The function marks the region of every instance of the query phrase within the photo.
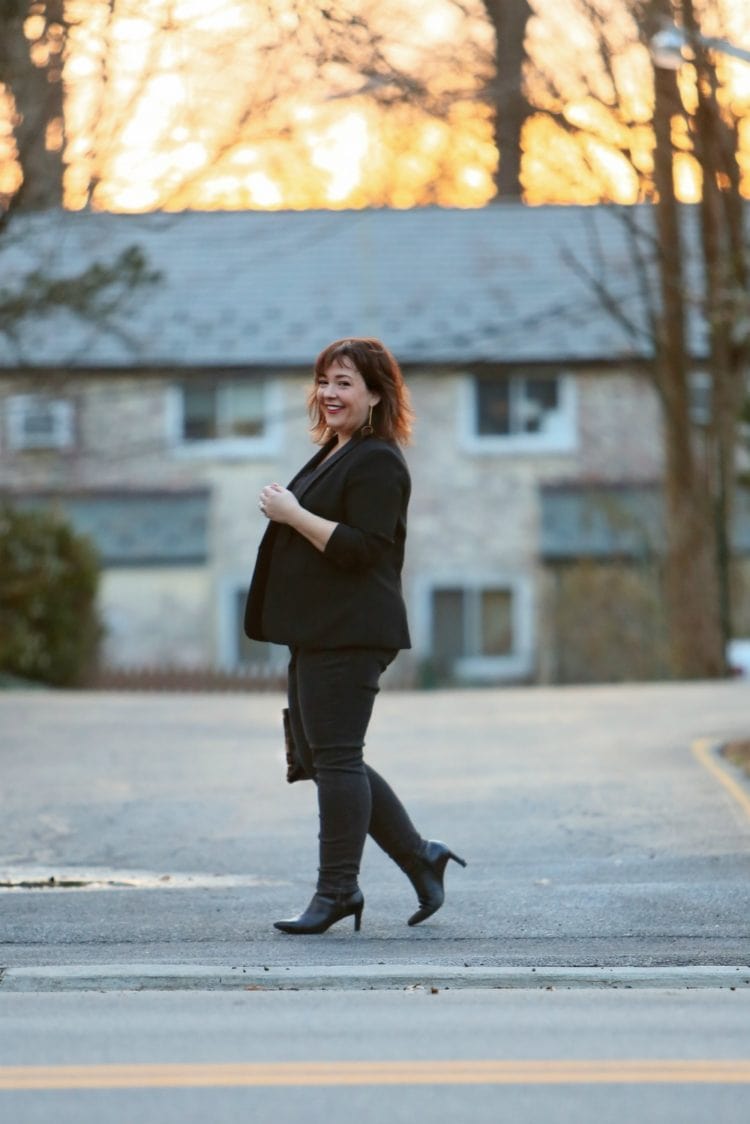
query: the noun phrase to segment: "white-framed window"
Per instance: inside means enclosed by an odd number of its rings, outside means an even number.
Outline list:
[[[533,628],[531,584],[526,576],[488,575],[472,579],[447,575],[423,580],[419,607],[415,615],[416,646],[420,656],[438,682],[486,682],[524,678],[533,670],[532,634]]]
[[[206,374],[190,376],[172,388],[169,407],[170,428],[173,447],[182,454],[205,456],[252,456],[272,454],[279,451],[281,440],[281,420],[282,400],[281,387],[279,381],[255,376]]]
[[[688,372],[688,399],[690,419],[693,424],[700,427],[706,427],[711,424],[713,413],[713,382],[710,372],[698,369],[694,369]]]
[[[13,450],[69,450],[75,445],[75,408],[71,400],[36,393],[10,396],[6,399],[6,433],[9,448]]]
[[[463,381],[460,415],[462,446],[472,452],[499,453],[532,452],[567,452],[576,449],[576,427],[575,380],[571,374],[547,368],[513,371],[485,370],[467,375]]]

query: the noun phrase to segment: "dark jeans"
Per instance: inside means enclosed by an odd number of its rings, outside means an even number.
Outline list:
[[[288,689],[290,719],[296,754],[306,772],[317,783],[320,823],[320,852],[318,893],[343,894],[356,890],[361,857],[367,833],[400,866],[417,852],[422,840],[405,809],[386,781],[363,760],[363,747],[380,677],[397,653],[385,650],[351,648],[322,650],[294,649],[290,657]]]

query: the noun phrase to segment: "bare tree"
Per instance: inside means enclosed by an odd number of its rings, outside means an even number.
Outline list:
[[[525,91],[524,71],[527,60],[525,42],[526,28],[533,11],[526,0],[483,0],[483,5],[494,30],[496,49],[494,78],[488,88],[488,93],[493,94],[492,105],[495,141],[499,156],[496,183],[498,201],[521,199],[523,193],[521,173],[524,125],[531,111]]]
[[[683,0],[682,9],[685,30],[693,46],[697,102],[690,128],[694,151],[701,170],[701,233],[704,268],[704,297],[708,328],[708,355],[712,386],[711,446],[708,470],[711,476],[717,537],[722,633],[727,640],[731,632],[731,601],[729,573],[730,550],[729,533],[733,502],[738,422],[744,400],[744,378],[750,353],[750,332],[743,326],[748,292],[748,247],[745,235],[738,155],[739,123],[729,112],[721,110],[716,70],[702,42],[692,0]]]
[[[743,228],[743,208],[737,152],[737,124],[718,96],[716,67],[702,46],[699,23],[690,0],[683,0],[678,13],[667,0],[644,0],[628,9],[642,43],[646,46],[664,18],[680,16],[694,52],[692,96],[684,102],[674,72],[654,68],[653,149],[653,230],[644,232],[625,211],[631,237],[634,275],[640,280],[653,354],[652,377],[661,404],[665,445],[665,501],[667,542],[665,586],[673,670],[680,677],[718,676],[726,672],[726,644],[731,635],[730,529],[736,473],[735,462],[748,359],[747,292],[748,247]],[[688,213],[678,205],[674,183],[675,157],[690,151],[701,170],[702,190],[697,213]],[[691,390],[696,364],[700,365],[710,396],[710,409],[697,425],[691,409]],[[706,326],[706,355],[695,358],[688,325],[698,315]],[[602,274],[589,278],[611,316],[623,317]],[[610,58],[609,40],[600,42],[602,58]]]
[[[328,10],[328,23],[344,34],[334,49],[341,61],[356,62],[364,81],[360,90],[384,106],[410,105],[417,111],[440,121],[449,121],[459,103],[487,106],[497,155],[495,178],[496,201],[519,200],[523,194],[522,179],[523,129],[532,110],[526,94],[525,71],[527,67],[526,29],[533,12],[528,0],[451,0],[452,9],[460,14],[464,31],[459,41],[446,41],[442,49],[416,53],[412,65],[405,69],[393,47],[399,36],[375,30],[372,16],[353,21],[358,33],[355,50],[351,45],[352,14],[346,4]],[[491,36],[478,33],[480,21],[491,27]],[[323,54],[330,49],[326,38],[320,44]]]
[[[24,217],[33,212],[59,211],[63,208],[65,131],[63,64],[67,38],[72,25],[67,18],[64,0],[3,0],[0,10],[0,78],[9,108],[18,168],[17,183],[0,198],[0,233],[6,245],[15,238],[28,239]],[[117,331],[114,314],[135,288],[155,283],[159,276],[138,246],[130,246],[108,261],[105,249],[101,260],[77,272],[51,276],[42,257],[22,275],[0,280],[0,333],[20,368],[26,364],[22,341],[25,323],[63,310],[98,324],[106,330]],[[106,0],[110,13],[115,0]]]
[[[7,193],[4,201],[0,195],[0,209],[7,213],[11,207],[31,211],[62,205],[63,183],[64,117],[62,69],[66,28],[64,18],[64,0],[4,0],[0,10],[0,79],[10,103],[15,129],[15,141],[20,173],[17,190]]]
[[[147,114],[156,90],[180,84],[181,92],[165,113],[163,96],[158,99],[163,132],[158,141],[163,168],[159,184],[136,200],[134,209],[179,209],[190,205],[229,206],[253,205],[244,199],[235,161],[250,146],[263,146],[265,163],[284,167],[288,202],[293,206],[312,205],[312,197],[325,195],[324,179],[303,140],[306,125],[298,117],[301,90],[330,122],[335,101],[344,98],[376,111],[384,143],[394,151],[387,173],[377,173],[369,166],[371,190],[362,200],[373,205],[390,204],[399,193],[400,138],[407,153],[427,121],[444,126],[447,157],[433,160],[433,180],[422,183],[423,202],[439,202],[446,197],[440,186],[456,175],[456,152],[486,109],[487,134],[501,151],[496,178],[499,199],[521,198],[521,139],[528,108],[523,91],[524,35],[531,10],[526,0],[444,0],[443,13],[458,15],[457,34],[420,41],[420,13],[368,0],[329,0],[313,7],[298,0],[256,0],[237,10],[242,25],[230,32],[211,27],[209,15],[189,14],[176,2],[165,4],[143,43],[138,65],[124,58],[118,30],[135,9],[125,0],[96,0],[87,6],[64,0],[6,0],[0,10],[0,63],[3,83],[12,100],[15,137],[23,183],[4,202],[16,208],[41,209],[62,203],[65,172],[69,205],[116,208],[116,169],[128,165],[126,134]],[[86,87],[88,152],[82,152],[79,113],[74,113],[78,135],[66,138],[66,121],[82,87]],[[69,60],[83,49],[88,74],[62,82],[63,62]],[[297,184],[308,189],[297,198],[287,170],[295,163],[306,172]],[[216,182],[234,179],[232,202],[215,193]],[[75,153],[64,166],[66,141],[75,140]]]

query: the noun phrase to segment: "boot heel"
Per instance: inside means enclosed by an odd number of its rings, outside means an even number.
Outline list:
[[[439,841],[427,840],[421,845],[420,849],[401,866],[417,892],[419,908],[408,920],[409,926],[417,925],[431,916],[442,906],[445,897],[444,882],[445,869],[451,859],[464,868],[467,864],[465,860],[450,850],[447,845]]]
[[[357,889],[351,893],[344,895],[315,893],[306,911],[297,918],[274,922],[274,927],[285,933],[310,934],[323,933],[335,923],[354,914],[356,932],[360,930],[364,899],[361,890]]]

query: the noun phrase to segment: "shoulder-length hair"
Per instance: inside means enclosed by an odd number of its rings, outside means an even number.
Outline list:
[[[311,431],[315,442],[321,444],[331,435],[318,402],[317,383],[335,361],[342,361],[359,372],[369,389],[381,397],[373,410],[372,424],[375,436],[403,445],[408,443],[411,432],[413,416],[409,395],[399,364],[382,342],[374,338],[347,338],[332,342],[318,356],[314,365],[314,384],[308,396],[308,408],[311,421]]]

